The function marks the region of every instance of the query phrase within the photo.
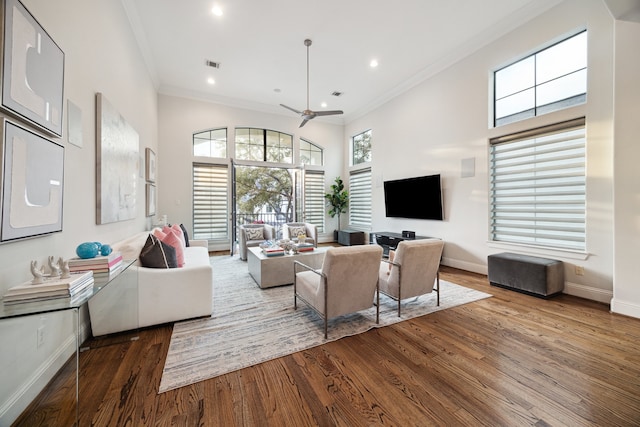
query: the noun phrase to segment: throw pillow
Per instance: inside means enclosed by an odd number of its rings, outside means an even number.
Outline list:
[[[166,238],[166,232],[163,231],[157,228],[155,229],[153,229],[152,234],[160,240],[162,240],[165,236]]]
[[[177,262],[175,250],[172,246],[165,244],[152,234],[149,235],[143,247],[139,257],[141,265],[144,267],[155,268],[177,268]]]
[[[264,228],[262,227],[256,228],[258,227],[252,227],[248,228],[245,228],[246,239],[250,241],[253,240],[264,240]]]
[[[181,243],[182,247],[185,247],[183,233],[181,229],[180,229],[178,225],[174,225],[176,226],[164,226],[162,230],[166,235],[170,234],[174,234],[179,240]],[[162,237],[161,240],[163,240]]]
[[[184,247],[182,242],[175,232],[169,232],[161,241],[166,244],[172,246],[175,250],[176,258],[178,267],[184,267]]]
[[[186,227],[182,224],[180,224],[180,227],[183,233],[185,242],[185,247],[189,247],[190,246],[189,237]]]
[[[289,237],[292,238],[297,238],[297,236],[301,234],[305,234],[306,236],[306,228],[303,226],[289,226]]]

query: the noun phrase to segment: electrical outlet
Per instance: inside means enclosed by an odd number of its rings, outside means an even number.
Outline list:
[[[37,348],[40,348],[44,343],[44,331],[45,327],[44,326],[40,326],[37,330]]]
[[[584,268],[585,267],[576,265],[575,268],[575,274],[579,276],[583,276],[584,274]]]

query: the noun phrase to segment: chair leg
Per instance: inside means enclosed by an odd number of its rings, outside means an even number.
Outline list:
[[[326,316],[324,318],[324,338],[327,339],[328,337],[328,320]]]
[[[437,290],[436,288],[437,296],[437,306],[440,306],[440,286],[439,275],[439,271],[438,271],[436,276]]]
[[[379,284],[377,284],[376,289],[376,324],[379,324],[379,305],[380,307],[379,301],[380,297],[379,292]]]

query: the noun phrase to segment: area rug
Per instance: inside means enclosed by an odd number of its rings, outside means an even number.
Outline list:
[[[297,311],[293,307],[293,285],[260,289],[248,273],[247,264],[236,256],[211,256],[214,279],[214,311],[212,317],[175,323],[159,389],[160,393],[191,384],[345,337],[362,333],[375,327],[381,327],[419,316],[486,298],[491,295],[441,280],[441,295],[440,306],[436,306],[436,292],[415,299],[403,301],[402,318],[397,317],[397,303],[388,297],[380,295],[380,324],[375,324],[375,308],[330,320],[328,339],[324,339],[322,319],[303,302],[299,302]]]

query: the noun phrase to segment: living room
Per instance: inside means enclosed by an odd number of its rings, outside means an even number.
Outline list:
[[[549,9],[485,45],[476,47],[448,64],[435,64],[396,94],[343,124],[316,120],[299,130],[299,119],[292,114],[259,111],[166,90],[159,93],[127,12],[130,2],[105,2],[24,0],[24,4],[65,52],[64,96],[82,111],[82,148],[68,143],[63,135],[65,151],[63,231],[42,237],[7,243],[0,246],[2,274],[0,292],[29,278],[29,261],[36,259],[42,263],[49,255],[71,257],[79,243],[86,241],[112,242],[150,228],[159,218],[145,216],[144,203],[138,204],[138,215],[132,220],[96,225],[95,93],[103,93],[139,134],[141,147],[151,148],[158,154],[158,213],[188,225],[191,221],[192,133],[216,127],[252,126],[278,130],[319,143],[325,149],[327,187],[332,176],[349,176],[349,138],[370,128],[373,132],[372,179],[372,231],[415,230],[417,234],[438,236],[446,242],[442,264],[486,275],[488,255],[513,248],[488,241],[489,139],[523,129],[517,123],[498,128],[491,127],[490,71],[585,28],[589,31],[589,79],[587,103],[527,121],[528,129],[579,117],[587,117],[587,251],[583,255],[533,250],[528,253],[561,259],[567,264],[565,293],[612,305],[612,312],[640,318],[640,291],[636,283],[639,230],[636,221],[638,191],[637,148],[640,61],[636,52],[640,33],[637,5],[626,10],[620,1],[574,0],[545,2]],[[0,416],[15,417],[34,396],[30,390],[40,390],[70,355],[73,325],[66,320],[37,317],[0,322],[0,341],[5,349],[0,356],[4,376],[0,390],[5,405]],[[384,216],[382,181],[428,174],[441,174],[443,181],[445,222],[389,219]],[[35,330],[44,322],[50,333],[43,347],[36,349]],[[474,176],[461,178],[461,161],[474,158]],[[80,312],[80,326],[85,338],[90,334],[88,312]],[[335,219],[326,217],[327,235],[338,225]],[[32,384],[24,385],[24,377],[31,377]]]

